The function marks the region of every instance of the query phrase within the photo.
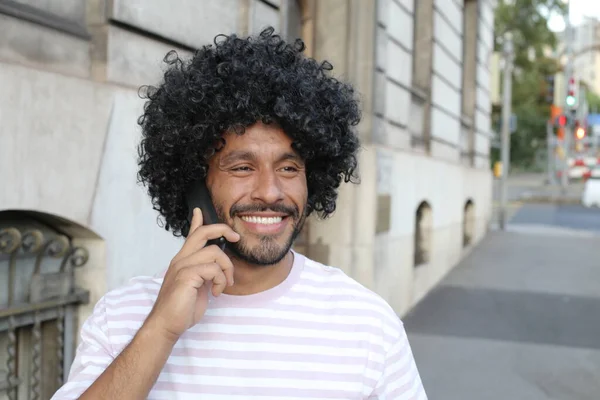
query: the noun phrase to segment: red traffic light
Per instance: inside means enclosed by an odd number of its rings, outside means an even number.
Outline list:
[[[565,127],[567,123],[567,118],[564,114],[559,116],[558,115],[557,121],[559,126],[561,127]]]

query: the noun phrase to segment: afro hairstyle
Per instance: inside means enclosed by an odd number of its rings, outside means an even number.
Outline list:
[[[185,193],[191,183],[206,176],[208,159],[224,145],[223,134],[228,131],[243,135],[244,129],[260,121],[266,124],[277,123],[292,140],[293,148],[305,162],[308,193],[307,214],[314,212],[321,218],[327,218],[336,209],[337,191],[342,181],[356,183],[357,153],[360,145],[355,129],[361,118],[359,106],[352,86],[328,75],[333,67],[326,61],[320,63],[304,55],[305,44],[299,39],[287,44],[270,26],[257,35],[243,38],[233,35],[216,35],[213,44],[206,45],[196,51],[190,59],[182,60],[175,51],[168,52],[163,61],[167,64],[162,82],[157,86],[141,86],[139,96],[146,99],[142,116],[137,120],[143,134],[138,148],[138,181],[146,186],[154,208],[160,215],[159,224],[177,236],[186,236],[189,230],[188,213]]]

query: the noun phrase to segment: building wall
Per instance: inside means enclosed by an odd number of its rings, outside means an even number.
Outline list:
[[[471,199],[475,207],[475,243],[485,235],[491,212],[491,175],[489,169],[490,115],[491,111],[489,61],[492,50],[493,12],[491,2],[477,1],[477,32],[473,78],[474,93],[463,92],[463,6],[459,0],[436,0],[432,5],[433,32],[431,43],[432,58],[429,151],[414,136],[422,135],[424,108],[417,98],[420,94],[415,90],[412,70],[414,52],[425,51],[422,43],[415,48],[415,2],[406,0],[378,0],[373,88],[373,122],[372,139],[363,153],[362,182],[375,182],[373,189],[375,196],[367,202],[361,201],[363,208],[370,203],[371,209],[358,224],[362,227],[370,226],[375,230],[372,241],[364,243],[367,252],[374,255],[370,267],[355,264],[351,272],[364,283],[383,295],[399,313],[404,313],[425,295],[464,255],[470,247],[464,248],[462,242],[465,203]],[[432,213],[429,263],[414,267],[416,210],[423,201],[429,203]],[[350,247],[357,245],[347,238],[347,253],[340,248],[329,257],[333,264],[350,265],[347,254],[352,254]],[[471,129],[464,127],[465,111],[461,106],[465,94],[474,98]],[[351,226],[338,232],[351,232]],[[383,225],[372,227],[369,221]],[[320,241],[328,242],[324,234]],[[335,241],[329,245],[336,248]]]
[[[157,214],[152,209],[144,189],[136,183],[136,149],[139,133],[136,121],[144,106],[137,93],[138,86],[160,81],[162,57],[172,48],[184,57],[222,32],[256,33],[267,23],[288,32],[302,31],[312,55],[332,61],[336,74],[353,82],[361,94],[364,120],[358,128],[364,145],[360,157],[361,185],[342,185],[337,213],[328,221],[309,221],[305,250],[310,257],[340,267],[384,296],[400,314],[411,308],[468,250],[461,245],[464,203],[471,199],[475,206],[476,243],[485,233],[490,213],[491,176],[488,169],[489,127],[489,76],[487,65],[491,42],[491,8],[487,1],[480,0],[477,48],[476,114],[471,128],[465,130],[460,105],[462,97],[462,2],[458,0],[435,0],[433,14],[430,103],[416,102],[412,82],[413,28],[414,4],[413,0],[379,0],[375,3],[358,0],[303,1],[301,29],[294,18],[299,11],[286,7],[288,0],[125,1],[92,0],[86,3],[76,1],[62,2],[60,6],[21,0],[21,13],[0,12],[0,25],[10,28],[0,38],[0,174],[3,178],[0,210],[36,210],[64,218],[96,234],[97,263],[93,264],[93,281],[80,270],[79,283],[93,290],[90,305],[82,309],[81,320],[105,291],[119,286],[133,275],[155,273],[165,268],[182,243],[156,224]],[[431,256],[428,265],[413,267],[416,207],[425,200],[432,208]],[[430,115],[430,119],[414,117]]]
[[[136,122],[144,102],[137,97],[140,85],[157,83],[161,79],[162,58],[173,48],[183,57],[190,55],[194,47],[211,42],[216,34],[240,31],[240,24],[256,33],[266,23],[279,27],[279,13],[274,0],[268,3],[257,0],[187,2],[96,1],[86,3],[76,1],[55,4],[20,1],[14,9],[0,13],[0,88],[0,174],[3,188],[0,192],[0,210],[34,210],[63,218],[88,229],[103,240],[100,266],[92,262],[87,266],[95,279],[91,282],[85,274],[78,274],[80,283],[91,290],[90,304],[82,309],[82,320],[103,293],[120,285],[134,275],[155,273],[167,267],[171,259],[181,246],[181,240],[157,226],[157,213],[153,210],[144,188],[136,183],[136,161],[139,132]],[[7,272],[0,267],[0,275]]]
[[[576,77],[585,82],[593,92],[600,95],[600,49],[594,50],[586,50],[593,46],[600,46],[600,22],[597,18],[585,17],[580,25],[574,27],[573,38],[573,50],[575,54],[585,51],[573,59],[575,73]]]

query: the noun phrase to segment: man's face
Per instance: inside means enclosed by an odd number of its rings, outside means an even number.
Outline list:
[[[210,159],[206,181],[220,220],[229,225],[241,236],[241,241],[227,245],[234,255],[249,263],[259,265],[272,265],[282,260],[288,252],[304,224],[308,194],[304,162],[291,147],[292,141],[277,125],[266,125],[261,122],[247,128],[244,134],[227,133],[223,136],[227,144]]]

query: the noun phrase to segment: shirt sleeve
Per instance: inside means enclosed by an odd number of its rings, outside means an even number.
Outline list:
[[[98,302],[94,308],[92,315],[85,321],[81,329],[80,335],[80,339],[67,381],[54,395],[50,400],[71,400],[78,399],[83,392],[100,376],[113,360],[112,351],[107,332],[106,311],[105,300],[103,296]]]
[[[427,400],[427,396],[424,389],[403,324],[400,323],[399,337],[392,345],[386,354],[383,373],[374,391],[368,399],[371,400]]]

